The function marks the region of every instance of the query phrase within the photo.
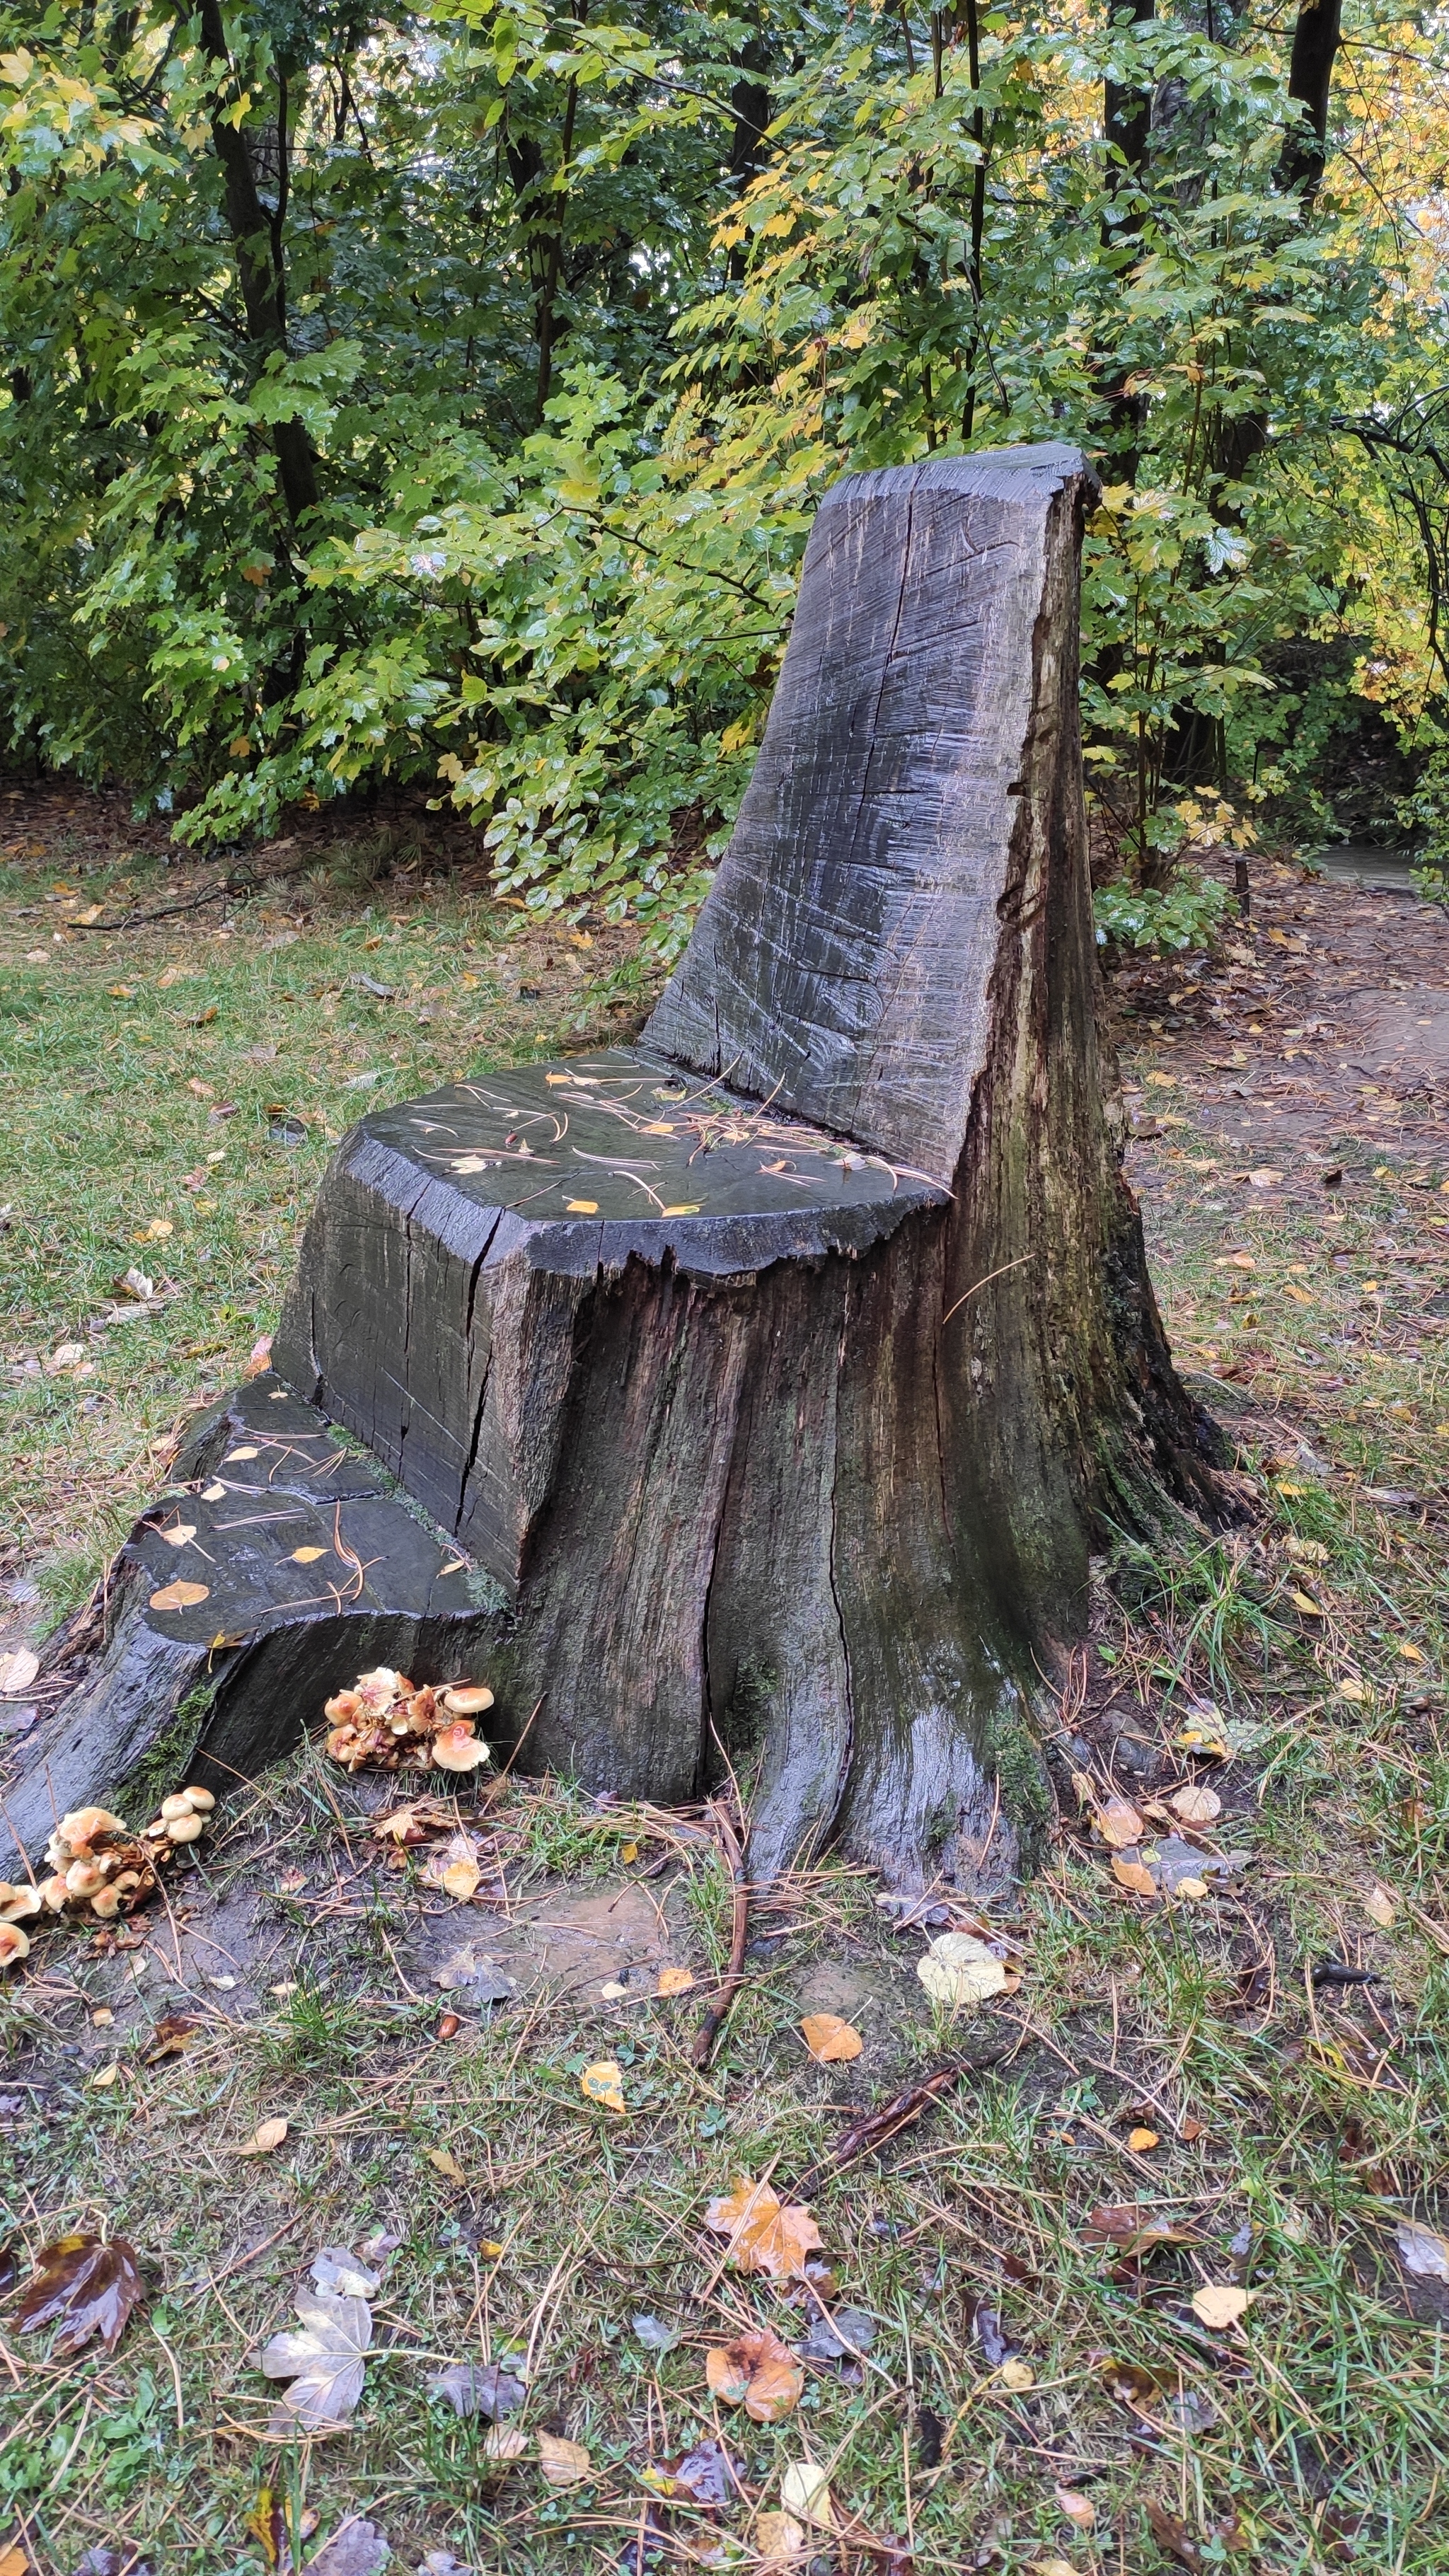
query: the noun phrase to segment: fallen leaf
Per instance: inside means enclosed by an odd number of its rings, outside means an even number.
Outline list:
[[[1398,2255],[1406,2270],[1416,2277],[1449,2283],[1449,2239],[1415,2221],[1405,2219],[1398,2223],[1395,2239]]]
[[[324,2435],[346,2427],[363,2392],[365,2357],[371,2343],[372,2317],[366,2301],[325,2292],[303,2292],[294,2305],[303,2331],[279,2333],[262,2348],[259,2367],[270,2378],[290,2381],[268,2423],[273,2438],[298,2431]]]
[[[579,2078],[580,2088],[586,2098],[617,2114],[623,2114],[626,2109],[620,2067],[616,2061],[600,2061],[584,2069]]]
[[[781,2482],[781,2502],[786,2514],[828,2530],[834,2526],[834,2509],[827,2471],[808,2461],[789,2464],[783,2472]]]
[[[581,2483],[591,2475],[591,2456],[585,2447],[569,2440],[542,2432],[537,2436],[538,2458],[545,2479],[552,2487],[567,2488]]]
[[[1147,2517],[1159,2546],[1183,2566],[1193,2571],[1202,2570],[1206,2564],[1202,2551],[1185,2522],[1151,2498],[1144,2500]],[[1215,2552],[1213,2564],[1219,2563]]]
[[[566,1205],[566,1212],[593,1215],[598,1213],[598,1203],[585,1200],[570,1200]]]
[[[528,2391],[523,2379],[495,2363],[482,2365],[464,2362],[452,2364],[428,2381],[429,2394],[447,2399],[460,2419],[479,2415],[492,2422],[514,2413],[524,2402]]]
[[[933,1940],[916,1966],[917,1977],[934,2000],[954,2006],[983,2002],[1004,1989],[1008,1981],[1006,1967],[986,1943],[969,1934],[949,1931]]]
[[[433,2148],[425,2150],[428,2161],[449,2180],[460,2185],[467,2180],[461,2165],[447,2148]]]
[[[1135,2413],[1152,2422],[1162,2404],[1164,2392],[1153,2374],[1140,2365],[1114,2356],[1108,2356],[1099,2366],[1102,2377],[1110,2393]]]
[[[1191,2300],[1192,2308],[1202,2323],[1213,2329],[1222,2329],[1239,2323],[1257,2294],[1234,2284],[1205,2284],[1194,2293]]]
[[[0,1655],[0,1697],[16,1697],[28,1690],[39,1674],[39,1658],[35,1651],[27,1647],[12,1650]]]
[[[531,2448],[529,2436],[517,2428],[495,2423],[484,2434],[481,2445],[483,2456],[494,2463],[511,2463],[525,2456]]]
[[[236,1447],[224,1457],[223,1464],[243,1463],[256,1460],[260,1454],[258,1448],[254,1445],[243,1444]]]
[[[201,2026],[193,2017],[182,2015],[165,2015],[155,2026],[150,2043],[143,2053],[142,2063],[148,2066],[161,2062],[169,2056],[184,2054],[200,2035]],[[108,2010],[105,2017],[108,2023],[114,2018]],[[98,2013],[92,2016],[94,2021],[101,2020]]]
[[[323,2246],[313,2258],[310,2268],[311,2277],[315,2288],[348,2297],[370,2298],[380,2288],[380,2275],[366,2266],[348,2248]]]
[[[870,2349],[875,2339],[875,2322],[866,2311],[847,2306],[835,2311],[833,2315],[817,2315],[798,2347],[800,2357],[825,2364],[856,2359]]]
[[[196,1525],[181,1523],[177,1523],[171,1527],[158,1530],[157,1535],[168,1545],[179,1548],[190,1543],[196,1537]]]
[[[289,2132],[289,2122],[283,2117],[271,2117],[261,2123],[251,2138],[232,2151],[240,2156],[247,2157],[269,2154],[282,2144]]]
[[[54,2346],[55,2356],[70,2356],[98,2332],[109,2351],[115,2351],[128,2318],[143,2295],[138,2259],[130,2243],[119,2237],[104,2241],[90,2234],[77,2233],[57,2239],[42,2249],[15,2318],[21,2331],[34,2331],[61,2319],[64,2327]]]
[[[1028,2576],[1079,2576],[1079,2571],[1061,2557],[1053,2557],[1028,2563]]]
[[[1384,1928],[1389,1928],[1396,1922],[1398,1907],[1391,1893],[1380,1884],[1375,1883],[1363,1898],[1364,1911],[1372,1921]]]
[[[775,2511],[760,2515],[754,2527],[754,2542],[761,2570],[778,2570],[796,2561],[806,2545],[807,2534],[804,2525],[788,2513]]]
[[[305,1565],[319,1561],[327,1552],[324,1548],[313,1546],[304,1546],[291,1552],[291,1561]]]
[[[833,2014],[821,2013],[805,2017],[799,2025],[810,2056],[818,2063],[850,2062],[862,2055],[864,2044],[861,2034],[848,2022]]]
[[[148,1607],[153,1610],[165,1612],[182,1610],[200,1603],[209,1597],[209,1586],[202,1584],[179,1580],[160,1588],[149,1596]]]
[[[986,2300],[975,2298],[967,2301],[970,2330],[980,2344],[989,2367],[998,2368],[1020,2349],[1008,2338],[999,2312]]]
[[[671,2327],[651,2314],[645,2312],[633,2316],[631,2320],[632,2331],[640,2342],[650,2349],[668,2352],[679,2340],[679,2330]]]
[[[1171,1795],[1167,1802],[1180,1821],[1192,1825],[1210,1824],[1221,1814],[1222,1800],[1210,1787],[1191,1784]]]
[[[0,2576],[33,2576],[30,2562],[23,2548],[16,2544],[0,2549]]]
[[[1325,1615],[1322,1606],[1298,1587],[1289,1586],[1289,1596],[1294,1605],[1305,1615],[1321,1618]]]
[[[1353,1675],[1340,1678],[1337,1686],[1339,1696],[1352,1703],[1363,1703],[1368,1701],[1370,1694],[1364,1684]]]
[[[1196,2231],[1177,2226],[1173,2221],[1132,2204],[1099,2205],[1089,2216],[1082,2233],[1087,2244],[1109,2244],[1125,2258],[1135,2259],[1152,2252],[1158,2245],[1196,2242]]]
[[[1250,1171],[1248,1177],[1251,1186],[1263,1188],[1271,1187],[1281,1183],[1283,1176],[1282,1172],[1270,1167],[1261,1167]]]
[[[1058,2485],[1054,2490],[1055,2500],[1064,2516],[1083,2532],[1092,2530],[1096,2519],[1096,2509],[1091,2499],[1081,2492]]]
[[[1426,1659],[1421,1649],[1411,1642],[1406,1641],[1399,1644],[1396,1650],[1399,1657],[1412,1663],[1423,1663]]]
[[[1006,2361],[1000,2368],[999,2376],[1001,2384],[1011,2391],[1021,2393],[1035,2385],[1035,2372],[1029,2365],[1019,2359],[1013,2358]]]
[[[1145,1896],[1156,1896],[1158,1891],[1151,1873],[1142,1862],[1125,1860],[1120,1854],[1114,1854],[1111,1865],[1113,1875],[1119,1884],[1133,1893]]]
[[[1115,1849],[1126,1849],[1140,1844],[1144,1830],[1143,1819],[1134,1806],[1120,1797],[1112,1796],[1100,1803],[1093,1811],[1093,1820],[1100,1834]]]
[[[660,1971],[657,1990],[660,1998],[677,1996],[691,1990],[695,1983],[693,1972],[683,1966],[667,1966]]]
[[[379,2576],[391,2555],[390,2543],[378,2526],[360,2517],[343,2524],[316,2552],[307,2562],[307,2576]]]
[[[763,2327],[740,2336],[727,2347],[710,2349],[706,2361],[706,2378],[711,2391],[729,2405],[743,2404],[750,2419],[760,2424],[774,2423],[793,2411],[804,2389],[804,2374],[794,2356],[770,2327]]]
[[[796,2204],[782,2204],[767,2183],[754,2184],[746,2177],[737,2180],[732,2193],[709,2202],[704,2222],[711,2231],[729,2238],[728,2259],[744,2272],[762,2272],[778,2278],[805,2277],[807,2255],[824,2244],[809,2208]]]
[[[85,2080],[91,2089],[108,2089],[116,2083],[120,2073],[120,2067],[118,2061],[113,2061],[94,2070]]]
[[[1145,2153],[1158,2146],[1160,2142],[1159,2133],[1149,2127],[1139,2126],[1133,2128],[1129,2136],[1129,2146],[1134,2152]]]
[[[459,1859],[448,1864],[442,1872],[440,1883],[443,1890],[458,1901],[467,1902],[473,1897],[481,1880],[481,1872],[477,1862],[471,1859]]]

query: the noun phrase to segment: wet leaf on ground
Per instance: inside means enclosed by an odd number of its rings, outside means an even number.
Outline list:
[[[1404,2269],[1417,2278],[1435,2280],[1449,2284],[1449,2239],[1419,2222],[1407,2219],[1399,2222],[1395,2237],[1396,2248]]]
[[[1090,2215],[1083,2229],[1084,2241],[1090,2245],[1110,2245],[1126,2258],[1142,2258],[1160,2245],[1193,2243],[1197,2238],[1197,2230],[1183,2227],[1161,2213],[1145,2210],[1136,2204],[1100,2204]]]
[[[860,2032],[839,2016],[827,2012],[806,2016],[799,2025],[809,2054],[817,2063],[851,2062],[862,2054],[864,2042]]]
[[[836,2310],[832,2315],[818,2315],[797,2347],[802,2358],[822,2363],[853,2359],[867,2352],[873,2344],[876,2330],[873,2318],[866,2311],[847,2306]]]
[[[391,2556],[390,2544],[380,2528],[368,2520],[359,2518],[345,2524],[320,2547],[308,2563],[308,2576],[377,2576]]]
[[[796,2358],[767,2325],[741,2335],[725,2347],[712,2348],[707,2355],[706,2374],[710,2391],[730,2407],[742,2403],[748,2416],[759,2424],[775,2423],[794,2410],[804,2389],[804,2375]]]
[[[16,2315],[21,2331],[34,2331],[58,2320],[65,2321],[53,2349],[57,2356],[69,2356],[80,2349],[97,2332],[110,2352],[115,2350],[130,2314],[143,2295],[138,2259],[129,2242],[119,2237],[106,2241],[80,2232],[57,2240],[43,2248]]]
[[[582,2483],[591,2475],[591,2457],[586,2447],[572,2441],[541,2432],[537,2438],[539,2463],[546,2481],[553,2487],[566,2488]]]
[[[781,2478],[781,2503],[786,2513],[804,2522],[825,2529],[833,2528],[834,2506],[826,2469],[807,2460],[787,2465]]]
[[[1222,2330],[1239,2323],[1257,2294],[1236,2284],[1209,2284],[1200,2286],[1192,2295],[1191,2305],[1199,2320],[1211,2329]]]
[[[528,2395],[525,2382],[498,2363],[480,2364],[461,2362],[450,2365],[428,2382],[430,2394],[446,2399],[460,2418],[480,2415],[494,2422],[516,2411]]]
[[[380,2275],[369,2269],[348,2248],[324,2247],[318,2251],[311,2264],[311,2276],[314,2286],[320,2291],[335,2293],[344,2297],[369,2298],[380,2288]]]
[[[648,2348],[662,2352],[670,2350],[679,2340],[679,2330],[669,2326],[651,2314],[641,2313],[631,2319],[632,2330],[636,2338]]]
[[[294,2307],[303,2331],[285,2331],[270,2339],[260,2355],[260,2368],[270,2378],[290,2381],[268,2423],[273,2437],[298,2430],[323,2435],[345,2428],[358,2404],[364,2384],[365,2356],[371,2344],[372,2315],[365,2301],[322,2292],[299,2294]]]
[[[277,2116],[261,2122],[252,2137],[238,2145],[233,2152],[240,2157],[264,2156],[273,2152],[284,2142],[289,2132],[289,2123],[285,2118]]]
[[[707,2228],[729,2239],[728,2260],[742,2271],[765,2273],[778,2278],[804,2277],[809,2252],[822,2247],[823,2240],[808,2206],[782,2203],[767,2183],[754,2184],[741,2176],[730,2194],[711,2200],[704,2215]]]
[[[917,1977],[934,2000],[954,2007],[981,2002],[1002,1991],[1009,1983],[1007,1968],[986,1943],[967,1933],[949,1932],[935,1938],[917,1964]]]

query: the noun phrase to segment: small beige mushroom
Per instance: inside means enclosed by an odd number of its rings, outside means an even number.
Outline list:
[[[204,1814],[209,1813],[215,1808],[216,1800],[214,1793],[204,1787],[188,1785],[181,1794],[187,1798],[195,1812]]]
[[[450,1716],[474,1718],[484,1713],[494,1705],[494,1694],[487,1686],[460,1683],[449,1686],[441,1695],[442,1705]]]
[[[67,1889],[65,1876],[57,1872],[42,1882],[40,1892],[43,1904],[48,1911],[58,1914],[63,1910],[67,1900]]]
[[[71,1857],[76,1857],[97,1839],[106,1834],[125,1835],[127,1830],[123,1820],[99,1806],[91,1806],[63,1815],[55,1838],[69,1845]]]
[[[38,1889],[29,1885],[15,1885],[0,1881],[0,1922],[15,1922],[28,1919],[41,1911],[42,1899]]]
[[[101,1887],[90,1900],[91,1913],[103,1920],[112,1919],[121,1912],[121,1897],[119,1884]]]
[[[458,1720],[440,1731],[433,1739],[430,1751],[431,1762],[448,1771],[466,1773],[489,1761],[491,1757],[490,1746],[473,1735],[471,1720]]]
[[[172,1844],[188,1844],[200,1838],[204,1828],[204,1818],[188,1812],[167,1820],[166,1832]]]
[[[105,1872],[91,1860],[79,1859],[70,1864],[63,1877],[67,1900],[88,1899],[105,1884]]]
[[[189,1798],[185,1792],[171,1794],[162,1800],[159,1812],[161,1819],[169,1823],[173,1818],[191,1815],[194,1811]]]
[[[19,1963],[29,1956],[31,1946],[27,1935],[14,1922],[0,1922],[0,1968]]]

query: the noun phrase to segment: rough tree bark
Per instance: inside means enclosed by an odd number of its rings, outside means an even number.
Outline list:
[[[1174,1377],[1116,1151],[1098,1037],[1077,714],[1077,563],[1090,479],[1074,449],[1035,448],[855,477],[826,497],[811,536],[791,642],[756,770],[713,892],[639,1048],[479,1078],[364,1120],[328,1171],[273,1353],[306,1430],[332,1420],[354,1433],[494,1585],[487,1625],[418,1651],[481,1660],[507,1734],[534,1717],[523,1759],[571,1768],[593,1789],[681,1799],[733,1762],[749,1783],[757,1874],[833,1837],[900,1880],[995,1885],[1015,1867],[1045,1805],[1034,1718],[1043,1672],[1083,1629],[1090,1548],[1109,1520],[1149,1526],[1183,1504],[1213,1511],[1215,1436]],[[228,1701],[232,1761],[244,1739],[244,1673]],[[167,1636],[175,1614],[137,1613]]]

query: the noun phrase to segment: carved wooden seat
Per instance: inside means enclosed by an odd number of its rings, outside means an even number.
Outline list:
[[[350,1432],[437,1525],[427,1543],[401,1503],[359,1494],[338,1503],[333,1596],[363,1501],[397,1516],[398,1582],[370,1569],[359,1592],[304,1606],[278,1573],[285,1520],[228,1594],[222,1644],[180,1669],[178,1615],[146,1606],[158,1546],[181,1576],[186,1556],[143,1532],[130,1544],[105,1669],[131,1674],[124,1756],[106,1737],[103,1674],[62,1711],[44,1750],[53,1791],[30,1780],[10,1807],[28,1836],[57,1797],[112,1795],[163,1738],[185,1763],[261,1761],[312,1711],[302,1692],[282,1711],[278,1635],[305,1631],[308,1695],[381,1657],[428,1679],[469,1666],[493,1683],[505,1732],[535,1714],[524,1759],[570,1768],[593,1788],[677,1800],[732,1763],[750,1786],[755,1867],[769,1870],[833,1834],[897,1874],[989,1882],[1011,1867],[1043,1801],[1029,1712],[1044,1661],[1083,1623],[1088,1549],[1104,1514],[1149,1519],[1162,1493],[1210,1503],[1212,1434],[1173,1376],[1104,1114],[1077,724],[1077,564],[1090,476],[1074,449],[1047,446],[866,474],[837,485],[817,512],[788,652],[755,773],[711,896],[638,1047],[478,1076],[362,1121],[326,1176],[274,1347],[274,1367],[221,1437],[287,1403],[302,1428]],[[204,1430],[183,1508],[221,1548]],[[183,1686],[198,1714],[183,1748],[174,1724]]]

